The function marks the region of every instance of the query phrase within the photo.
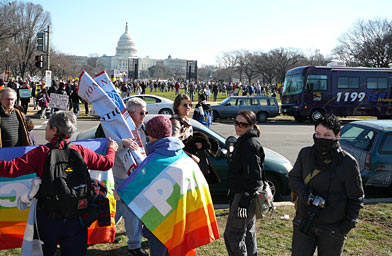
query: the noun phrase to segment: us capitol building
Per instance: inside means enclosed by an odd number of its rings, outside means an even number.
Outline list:
[[[169,68],[174,72],[178,74],[185,74],[187,62],[189,60],[183,59],[174,59],[169,55],[167,59],[160,60],[160,59],[141,58],[137,56],[137,52],[136,45],[133,39],[130,35],[128,31],[128,23],[126,23],[125,30],[124,34],[121,35],[116,48],[116,52],[115,56],[108,56],[104,55],[98,58],[97,65],[103,65],[109,75],[113,75],[116,77],[120,77],[125,73],[126,74],[135,72],[135,68],[137,65],[136,69],[139,75],[143,70],[147,72],[150,67],[157,65],[162,65]],[[87,56],[68,56],[75,62],[82,65],[87,63]],[[136,62],[137,64],[135,67]]]

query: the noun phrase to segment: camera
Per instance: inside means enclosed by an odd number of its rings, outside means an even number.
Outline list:
[[[303,219],[300,226],[300,231],[306,234],[308,234],[310,230],[314,217],[318,214],[321,209],[325,207],[325,199],[320,196],[316,196],[311,193],[309,193],[306,203],[307,207],[308,205],[308,210],[307,214],[308,214],[307,218]]]

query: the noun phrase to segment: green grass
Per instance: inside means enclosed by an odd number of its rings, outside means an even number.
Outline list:
[[[367,205],[361,210],[359,220],[357,227],[349,233],[346,242],[343,255],[387,256],[392,256],[392,209],[391,204],[376,204],[374,205]],[[258,251],[260,255],[291,255],[292,221],[294,214],[294,210],[292,206],[282,206],[277,208],[273,214],[262,220],[257,220],[256,232],[257,232]],[[127,251],[127,240],[124,229],[123,223],[120,223],[116,232],[116,236],[121,239],[120,244],[102,244],[89,246],[87,255],[94,256],[106,255],[115,256],[125,255]],[[201,247],[197,249],[197,255],[214,256],[227,255],[223,239],[223,234],[226,223],[228,210],[216,210],[217,220],[221,238],[207,245]],[[20,249],[0,251],[0,256],[16,255],[20,255]],[[287,213],[290,217],[289,221],[280,218]],[[143,240],[142,247],[148,249],[147,241]]]

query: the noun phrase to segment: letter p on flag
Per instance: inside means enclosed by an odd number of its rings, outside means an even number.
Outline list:
[[[144,196],[154,205],[163,216],[166,216],[172,209],[172,207],[167,203],[167,199],[169,198],[173,191],[173,184],[167,179],[162,178],[156,181],[144,192]]]

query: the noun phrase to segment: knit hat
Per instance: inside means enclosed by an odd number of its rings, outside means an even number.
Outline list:
[[[156,116],[146,123],[146,131],[147,135],[152,137],[156,139],[160,139],[166,137],[170,137],[172,134],[172,126],[171,122],[167,117],[163,116]]]

